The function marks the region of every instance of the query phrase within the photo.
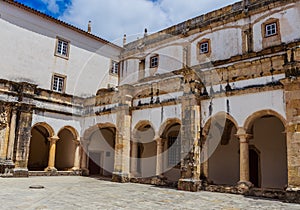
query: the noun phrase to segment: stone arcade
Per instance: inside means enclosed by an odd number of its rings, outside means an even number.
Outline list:
[[[179,190],[195,191],[204,190],[246,194],[279,198],[299,203],[300,185],[300,29],[297,24],[300,20],[300,0],[245,0],[184,22],[150,35],[146,31],[143,38],[126,44],[126,36],[122,48],[91,34],[91,24],[87,32],[38,12],[12,0],[1,0],[0,5],[1,44],[0,117],[0,174],[5,177],[17,177],[33,175],[99,175],[108,177],[117,182],[134,182],[177,186]]]

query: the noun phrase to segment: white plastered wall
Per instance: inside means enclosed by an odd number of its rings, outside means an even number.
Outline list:
[[[111,64],[111,59],[118,60],[118,56],[120,52],[119,48],[113,47],[96,40],[88,37],[68,28],[16,7],[1,1],[0,4],[0,26],[1,30],[0,39],[1,46],[0,53],[3,62],[0,63],[1,71],[1,78],[14,81],[25,81],[35,84],[44,89],[51,89],[52,74],[56,73],[66,76],[66,93],[80,96],[95,95],[97,90],[101,87],[107,87],[108,84],[117,84],[116,79],[108,75]],[[55,49],[57,36],[70,41],[69,59],[66,59],[55,56]]]

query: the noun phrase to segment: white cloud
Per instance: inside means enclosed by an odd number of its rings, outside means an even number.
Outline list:
[[[47,10],[48,10],[53,13],[55,14],[59,13],[59,6],[57,2],[61,0],[42,0],[43,3],[47,5]]]
[[[136,34],[143,33],[144,28],[148,28],[148,32],[154,32],[185,20],[235,2],[238,0],[216,0],[212,1],[202,0],[158,0],[158,1],[142,0],[72,0],[72,2],[65,12],[60,18],[65,21],[75,25],[85,30],[87,29],[87,24],[90,19],[92,22],[92,33],[109,40],[113,42],[117,41],[119,44],[125,32],[130,39],[130,36],[136,37]],[[51,0],[42,0],[45,1],[53,1]]]

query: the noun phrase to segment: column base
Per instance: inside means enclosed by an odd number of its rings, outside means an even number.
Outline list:
[[[89,169],[85,168],[81,168],[81,175],[84,176],[89,176]]]
[[[75,175],[81,175],[81,169],[77,167],[73,167],[72,170]]]
[[[28,177],[29,175],[28,169],[26,168],[16,168],[14,169],[13,170],[13,177]]]
[[[237,186],[238,192],[243,194],[249,191],[250,189],[251,187],[252,189],[253,185],[251,182],[247,181],[239,181],[237,184]]]
[[[58,172],[56,171],[58,170],[54,167],[47,167],[47,169],[46,167],[44,171],[54,173]]]
[[[129,174],[125,173],[115,172],[113,172],[112,177],[112,181],[115,182],[123,183],[130,182],[130,179]]]
[[[200,191],[202,186],[201,181],[202,180],[196,179],[198,180],[192,179],[179,179],[178,184],[178,190],[180,190],[194,192]]]
[[[0,176],[3,177],[12,177],[13,175],[13,170],[15,167],[15,166],[12,160],[3,160],[5,161],[0,161]]]

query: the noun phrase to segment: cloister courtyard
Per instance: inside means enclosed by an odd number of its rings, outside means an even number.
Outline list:
[[[89,209],[182,209],[261,209],[286,209],[293,210],[300,209],[300,204],[286,203],[279,201],[221,193],[214,193],[201,191],[194,193],[167,188],[162,188],[151,185],[147,185],[130,183],[123,184],[86,177],[72,176],[68,177],[62,176],[60,177],[37,177],[0,179],[1,186],[0,201],[0,208],[3,209]],[[32,189],[31,187],[42,186],[45,188],[39,189]]]

